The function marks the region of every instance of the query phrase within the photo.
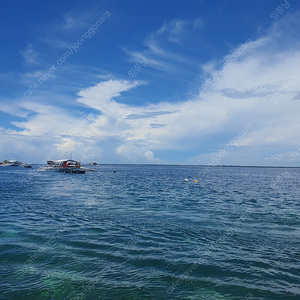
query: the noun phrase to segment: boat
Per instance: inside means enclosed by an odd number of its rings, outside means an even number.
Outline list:
[[[95,170],[82,167],[80,162],[72,159],[61,159],[59,160],[47,161],[47,167],[42,167],[38,169],[38,171],[42,171],[53,170],[66,173],[83,174],[85,174],[87,170],[88,171],[97,171]]]
[[[8,160],[8,165],[15,167],[17,167],[21,165],[22,163],[16,160],[10,160],[9,162]]]
[[[98,166],[97,162],[95,161],[93,161],[86,164],[89,165]]]
[[[81,167],[81,163],[77,161],[70,159],[61,159],[63,160],[50,161],[50,165],[48,166],[52,166],[55,170],[66,173],[85,174],[86,172],[86,170],[82,168]]]
[[[26,164],[25,163],[24,168],[32,168],[32,166],[28,164]]]
[[[10,160],[5,160],[0,162],[0,165],[3,166],[10,166],[17,167],[23,164],[22,163],[22,162],[12,159]]]

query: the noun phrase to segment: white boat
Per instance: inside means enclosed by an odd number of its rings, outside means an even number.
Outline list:
[[[7,162],[7,166],[8,165],[16,167],[20,166],[22,163],[16,160],[11,160]]]

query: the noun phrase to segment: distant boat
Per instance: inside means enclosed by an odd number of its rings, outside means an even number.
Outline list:
[[[87,170],[88,171],[97,171],[93,169],[82,168],[81,163],[79,163],[81,162],[70,159],[60,159],[62,160],[47,161],[47,167],[43,167],[38,169],[38,171],[42,171],[53,170],[66,173],[83,174],[85,174]]]
[[[14,159],[10,160],[7,160],[0,162],[0,165],[3,166],[12,166],[17,167],[21,165],[22,165],[22,163],[16,160],[12,160]]]
[[[16,160],[10,160],[9,162],[8,160],[8,165],[16,167],[20,166],[22,163]]]
[[[24,168],[32,168],[32,166],[28,164],[26,164],[25,163]]]
[[[95,161],[93,161],[86,164],[89,165],[98,166],[97,162]]]

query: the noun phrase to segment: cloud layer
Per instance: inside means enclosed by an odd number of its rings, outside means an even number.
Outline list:
[[[124,95],[138,91],[141,86],[146,84],[151,90],[151,82],[118,79],[104,80],[94,85],[81,89],[67,107],[62,107],[32,98],[15,101],[13,105],[7,104],[0,106],[0,110],[23,119],[14,120],[12,128],[1,128],[1,153],[5,158],[9,155],[18,156],[22,153],[24,159],[36,162],[41,161],[55,149],[56,156],[65,155],[73,151],[73,156],[83,161],[96,160],[106,163],[161,163],[190,163],[207,164],[250,123],[253,128],[240,139],[233,149],[221,158],[220,164],[241,164],[268,165],[281,164],[291,165],[299,160],[300,121],[299,80],[300,53],[295,31],[290,29],[292,25],[299,27],[296,23],[297,18],[294,16],[273,25],[266,34],[251,42],[236,58],[231,64],[224,66],[243,45],[239,45],[220,60],[213,60],[201,65],[200,71],[201,82],[196,90],[192,91],[183,101],[155,101],[140,105],[126,103]],[[185,30],[200,30],[204,24],[201,19],[191,22],[176,20],[165,24],[156,32],[145,39],[147,49],[143,53],[127,52],[134,58],[146,57],[151,67],[170,72],[175,60],[188,64],[190,60],[175,53],[170,53],[158,45],[160,36],[166,35],[171,43],[179,44]],[[36,55],[30,47],[22,53],[28,63],[34,63]],[[182,153],[182,159],[166,159],[168,153]],[[65,27],[72,23],[67,20]],[[286,43],[282,45],[282,38]]]

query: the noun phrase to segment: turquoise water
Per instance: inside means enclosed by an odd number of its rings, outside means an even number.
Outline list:
[[[21,167],[0,167],[0,299],[209,299],[231,300],[238,299],[300,299],[300,287],[299,265],[300,255],[300,200],[300,168],[285,168],[217,167],[211,168],[184,166],[154,166],[106,165],[96,167],[98,171],[85,174],[67,174],[56,172],[36,172],[37,165],[32,170]]]

